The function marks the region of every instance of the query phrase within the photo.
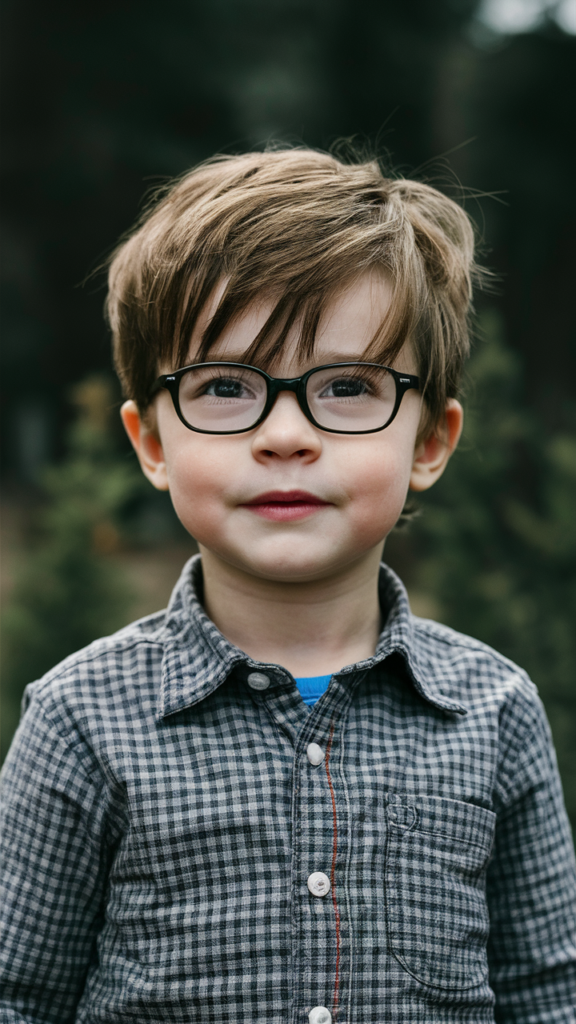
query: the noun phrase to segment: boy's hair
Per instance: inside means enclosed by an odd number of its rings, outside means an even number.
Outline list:
[[[151,386],[160,371],[186,365],[193,327],[218,282],[225,281],[225,290],[203,336],[197,361],[204,361],[221,332],[254,298],[271,297],[274,311],[244,355],[245,362],[272,367],[292,326],[297,323],[301,355],[310,358],[322,309],[339,288],[367,270],[379,269],[388,274],[394,295],[387,316],[364,353],[364,359],[390,364],[408,339],[413,346],[425,398],[420,438],[429,436],[441,422],[447,399],[457,395],[464,361],[469,349],[469,314],[474,267],[474,237],[469,218],[459,205],[426,183],[384,176],[377,160],[346,164],[332,155],[308,149],[285,149],[214,158],[193,169],[157,195],[132,233],[121,243],[110,260],[107,312],[112,330],[115,363],[126,397],[134,398],[142,414],[148,407]]]

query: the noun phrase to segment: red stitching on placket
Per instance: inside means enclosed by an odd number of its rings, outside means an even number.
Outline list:
[[[339,995],[339,987],[340,947],[341,943],[340,932],[340,915],[337,903],[335,884],[335,872],[337,852],[337,818],[335,796],[329,769],[329,761],[334,731],[334,723],[330,729],[330,734],[325,757],[325,768],[332,801],[333,817],[333,850],[330,880],[331,884],[331,891],[335,917],[336,947],[336,963],[332,1013],[334,1022],[337,1018]]]

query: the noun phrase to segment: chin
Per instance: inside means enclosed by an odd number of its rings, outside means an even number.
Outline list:
[[[332,566],[318,565],[317,561],[302,563],[297,561],[292,563],[284,562],[280,564],[254,564],[248,567],[247,571],[252,575],[271,582],[286,583],[303,583],[321,579],[331,574]]]
[[[359,552],[349,553],[347,557],[334,550],[325,553],[325,557],[319,556],[318,552],[298,553],[294,551],[294,544],[291,551],[284,554],[276,554],[269,557],[253,558],[247,561],[244,557],[227,559],[238,568],[259,579],[282,584],[301,584],[325,580],[337,575],[364,557],[368,552]]]
[[[327,560],[319,559],[317,554],[297,557],[293,549],[287,554],[276,553],[269,557],[254,557],[247,560],[244,555],[236,556],[228,552],[219,554],[223,559],[236,568],[254,577],[272,582],[285,583],[301,583],[323,578],[330,575],[334,568],[333,559]]]

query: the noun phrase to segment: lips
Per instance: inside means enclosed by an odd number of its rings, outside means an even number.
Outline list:
[[[317,512],[322,508],[328,507],[330,503],[323,500],[315,495],[299,490],[290,491],[272,491],[259,495],[242,505],[250,510],[250,511],[264,518],[276,521],[292,521],[304,518]]]

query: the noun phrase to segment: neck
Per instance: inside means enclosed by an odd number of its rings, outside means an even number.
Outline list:
[[[263,579],[249,574],[225,562],[201,545],[204,585],[204,604],[206,612],[225,637],[255,660],[281,665],[297,677],[331,674],[346,666],[374,655],[381,625],[378,595],[378,569],[382,549],[376,549],[361,561],[345,568],[325,579],[307,582],[289,583]]]

